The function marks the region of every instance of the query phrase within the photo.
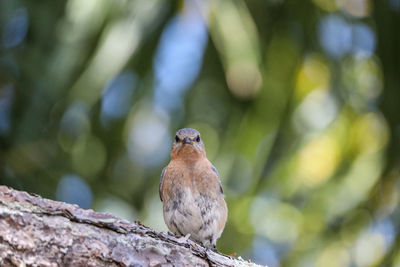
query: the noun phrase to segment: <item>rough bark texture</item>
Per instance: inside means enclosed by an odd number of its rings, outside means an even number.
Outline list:
[[[44,199],[39,196],[15,190],[4,186],[0,186],[0,266],[249,266],[258,266],[246,261],[240,260],[208,250],[189,240],[184,242],[179,239],[164,233],[157,232],[138,223],[133,223],[116,217],[109,214],[80,209],[78,206]]]

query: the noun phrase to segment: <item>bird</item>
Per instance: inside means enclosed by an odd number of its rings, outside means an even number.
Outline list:
[[[200,135],[199,131],[191,128],[184,128],[177,131],[172,146],[170,155],[171,159],[167,166],[162,170],[159,187],[159,195],[163,205],[163,214],[164,220],[169,230],[177,236],[185,240],[190,239],[200,244],[209,249],[216,250],[216,243],[223,231],[227,220],[228,212],[218,171],[207,158],[204,144]]]

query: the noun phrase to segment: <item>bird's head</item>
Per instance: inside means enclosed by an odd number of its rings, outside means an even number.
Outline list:
[[[184,128],[177,131],[172,145],[171,154],[171,158],[181,157],[181,156],[186,158],[190,157],[205,156],[205,147],[200,135],[200,134],[197,130],[190,128]]]

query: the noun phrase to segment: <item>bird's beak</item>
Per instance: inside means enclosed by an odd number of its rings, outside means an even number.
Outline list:
[[[192,144],[192,140],[191,142],[190,138],[186,137],[185,139],[184,137],[183,143],[186,144]]]

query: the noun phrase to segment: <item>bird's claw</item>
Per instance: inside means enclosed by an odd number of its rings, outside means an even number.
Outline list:
[[[186,243],[189,238],[190,238],[190,234],[189,233],[184,236],[179,237],[177,240],[179,243]]]
[[[218,252],[216,245],[212,245],[210,246],[206,246],[206,249],[209,250],[213,251],[214,252]]]

